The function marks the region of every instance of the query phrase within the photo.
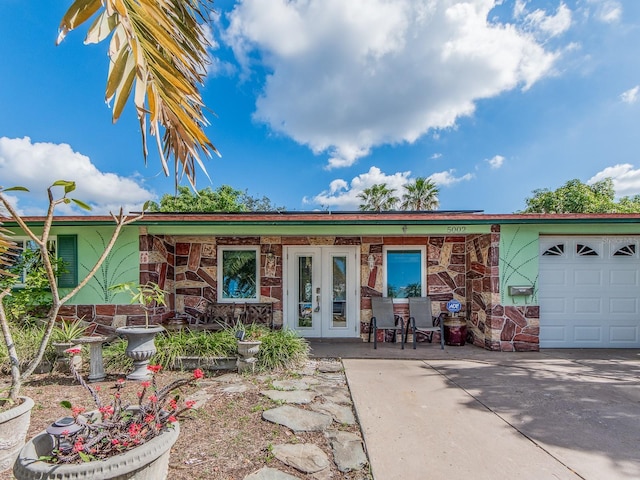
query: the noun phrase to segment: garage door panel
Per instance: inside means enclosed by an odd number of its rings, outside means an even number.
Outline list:
[[[573,340],[578,343],[583,342],[601,342],[603,338],[603,330],[601,326],[578,325],[573,328]]]
[[[603,283],[603,276],[601,270],[589,269],[579,269],[574,271],[574,285],[579,286],[595,286],[600,287]]]
[[[633,326],[611,326],[609,330],[610,340],[611,342],[638,343],[638,328]]]
[[[625,314],[634,315],[638,310],[638,302],[637,298],[625,298],[616,297],[612,298],[609,298],[609,313],[614,314]]]
[[[609,272],[609,285],[626,288],[632,286],[638,287],[638,272],[630,269],[626,270],[621,270],[617,269]]]
[[[602,303],[600,298],[590,297],[584,298],[575,298],[573,302],[573,311],[578,314],[596,314],[600,315],[602,312]]]
[[[540,306],[540,347],[545,348],[640,348],[640,236],[629,236],[624,238],[613,236],[541,236],[540,241],[540,261],[538,298]],[[623,242],[624,252],[620,253]]]

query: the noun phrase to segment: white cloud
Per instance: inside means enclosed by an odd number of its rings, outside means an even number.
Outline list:
[[[23,214],[32,214],[39,215],[45,213],[47,202],[46,189],[57,180],[76,181],[76,189],[70,196],[88,203],[93,207],[92,214],[105,214],[112,210],[116,213],[122,205],[125,211],[139,211],[146,200],[156,199],[156,195],[138,184],[134,178],[127,178],[111,173],[105,173],[98,170],[88,157],[72,150],[68,144],[40,143],[33,143],[29,137],[19,138],[0,137],[0,177],[4,188],[19,185],[30,189],[30,194],[19,194],[20,202],[18,206]],[[66,205],[62,205],[56,209],[56,214],[76,214],[85,212]]]
[[[262,93],[257,100],[254,119],[308,147],[316,154],[329,154],[329,168],[349,166],[382,144],[412,143],[426,133],[454,127],[460,117],[473,115],[476,100],[493,97],[518,87],[527,88],[551,73],[559,54],[545,49],[544,40],[568,27],[570,12],[562,3],[555,15],[540,14],[536,21],[540,36],[531,35],[531,22],[520,19],[510,23],[499,23],[488,19],[498,0],[308,0],[304,1],[272,0],[266,10],[262,0],[240,0],[228,17],[229,23],[221,38],[232,47],[237,60],[245,70],[264,68],[268,72]]]
[[[620,95],[620,99],[625,103],[632,104],[638,101],[639,97],[640,89],[640,85],[638,85],[624,92]]]
[[[500,169],[503,164],[506,158],[500,155],[495,155],[493,158],[485,160],[489,164],[491,169]]]
[[[455,169],[449,169],[451,170],[436,173],[432,174],[429,178],[435,183],[440,186],[447,187],[464,181],[468,181],[474,178],[474,174],[468,173],[460,177],[455,177]]]
[[[586,182],[588,184],[592,184],[608,177],[612,177],[615,192],[617,197],[630,196],[640,194],[640,169],[634,169],[633,164],[618,164],[611,167],[608,167],[599,172]]]
[[[528,29],[539,36],[546,37],[554,37],[560,35],[565,32],[570,28],[572,20],[572,12],[563,2],[559,5],[555,15],[549,15],[545,10],[537,9],[532,12],[528,12],[522,3],[516,3],[514,10],[514,16],[519,17],[524,17],[524,22]]]
[[[435,154],[431,155],[430,159],[434,160],[438,159],[442,157],[442,154],[440,153],[433,153]]]
[[[328,189],[313,197],[303,199],[303,203],[320,205],[323,207],[344,210],[357,210],[361,202],[358,196],[364,189],[369,188],[375,184],[385,184],[389,189],[394,189],[397,196],[402,196],[404,185],[414,180],[410,171],[396,173],[388,175],[381,171],[378,167],[372,166],[368,172],[359,175],[348,182],[343,179],[332,180]],[[462,181],[473,179],[473,174],[467,174],[460,177],[455,177],[453,169],[445,172],[434,173],[428,178],[438,185],[446,187]]]
[[[604,23],[616,23],[621,19],[623,10],[621,3],[617,0],[587,0],[589,4],[594,6],[595,10],[595,14],[594,15],[596,19]]]

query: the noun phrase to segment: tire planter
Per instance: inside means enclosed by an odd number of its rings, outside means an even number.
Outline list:
[[[42,455],[46,455],[50,453],[54,445],[52,437],[45,432],[41,432],[22,448],[14,465],[13,474],[17,480],[44,480],[48,479],[65,480],[79,480],[84,479],[99,480],[162,480],[167,478],[170,452],[171,448],[178,438],[179,434],[179,426],[176,422],[173,428],[164,432],[143,445],[105,460],[95,461],[72,465],[66,464],[62,465],[46,463],[37,459]]]
[[[30,423],[30,417],[31,411],[34,405],[34,401],[28,397],[18,397],[22,402],[18,405],[0,413],[0,472],[10,468],[14,462],[25,442],[27,433]]]

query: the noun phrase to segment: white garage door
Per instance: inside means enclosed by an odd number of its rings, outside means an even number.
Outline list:
[[[538,297],[540,307],[540,348],[640,348],[640,236],[598,236],[562,237],[540,236],[539,286]]]

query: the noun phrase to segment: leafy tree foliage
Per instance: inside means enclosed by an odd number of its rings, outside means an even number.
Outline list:
[[[358,208],[362,211],[374,211],[378,212],[383,211],[393,210],[398,201],[397,197],[394,196],[395,189],[388,188],[386,184],[375,184],[370,187],[363,190],[357,197],[363,201]]]
[[[439,190],[435,183],[430,179],[423,177],[418,177],[412,182],[408,183],[403,186],[404,192],[401,199],[395,195],[395,189],[389,189],[385,183],[372,185],[371,187],[363,190],[357,197],[363,202],[359,205],[359,210],[364,211],[384,211],[395,210],[398,205],[401,210],[410,210],[415,211],[434,210],[438,208],[439,204],[438,196]]]
[[[268,197],[257,198],[251,197],[247,193],[233,188],[227,185],[223,185],[215,190],[208,187],[195,193],[189,188],[185,186],[179,186],[177,195],[166,194],[162,196],[160,203],[150,202],[149,211],[154,212],[240,212],[263,211],[280,211],[284,208],[274,206]]]
[[[209,61],[207,50],[207,25],[213,2],[208,0],[152,1],[92,0],[74,0],[61,20],[57,44],[61,42],[70,31],[93,18],[85,39],[85,44],[99,43],[109,39],[109,68],[105,96],[108,102],[113,101],[112,117],[114,122],[120,117],[129,98],[133,99],[140,126],[145,161],[147,157],[147,134],[155,136],[161,163],[168,177],[171,156],[176,166],[176,182],[183,175],[195,186],[195,164],[204,169],[199,153],[209,156],[219,153],[204,131],[208,123],[204,115],[204,105],[199,89],[204,82]]]
[[[438,196],[439,190],[435,183],[430,179],[423,177],[417,177],[415,181],[404,185],[405,192],[402,197],[401,210],[408,210],[417,211],[428,210],[434,210],[438,208],[439,204]]]
[[[606,178],[591,185],[584,184],[577,179],[570,180],[554,191],[547,189],[538,189],[533,191],[533,196],[526,199],[526,209],[521,213],[635,213],[640,212],[640,194],[632,197],[623,197],[616,203],[615,198],[615,193],[612,178]]]

